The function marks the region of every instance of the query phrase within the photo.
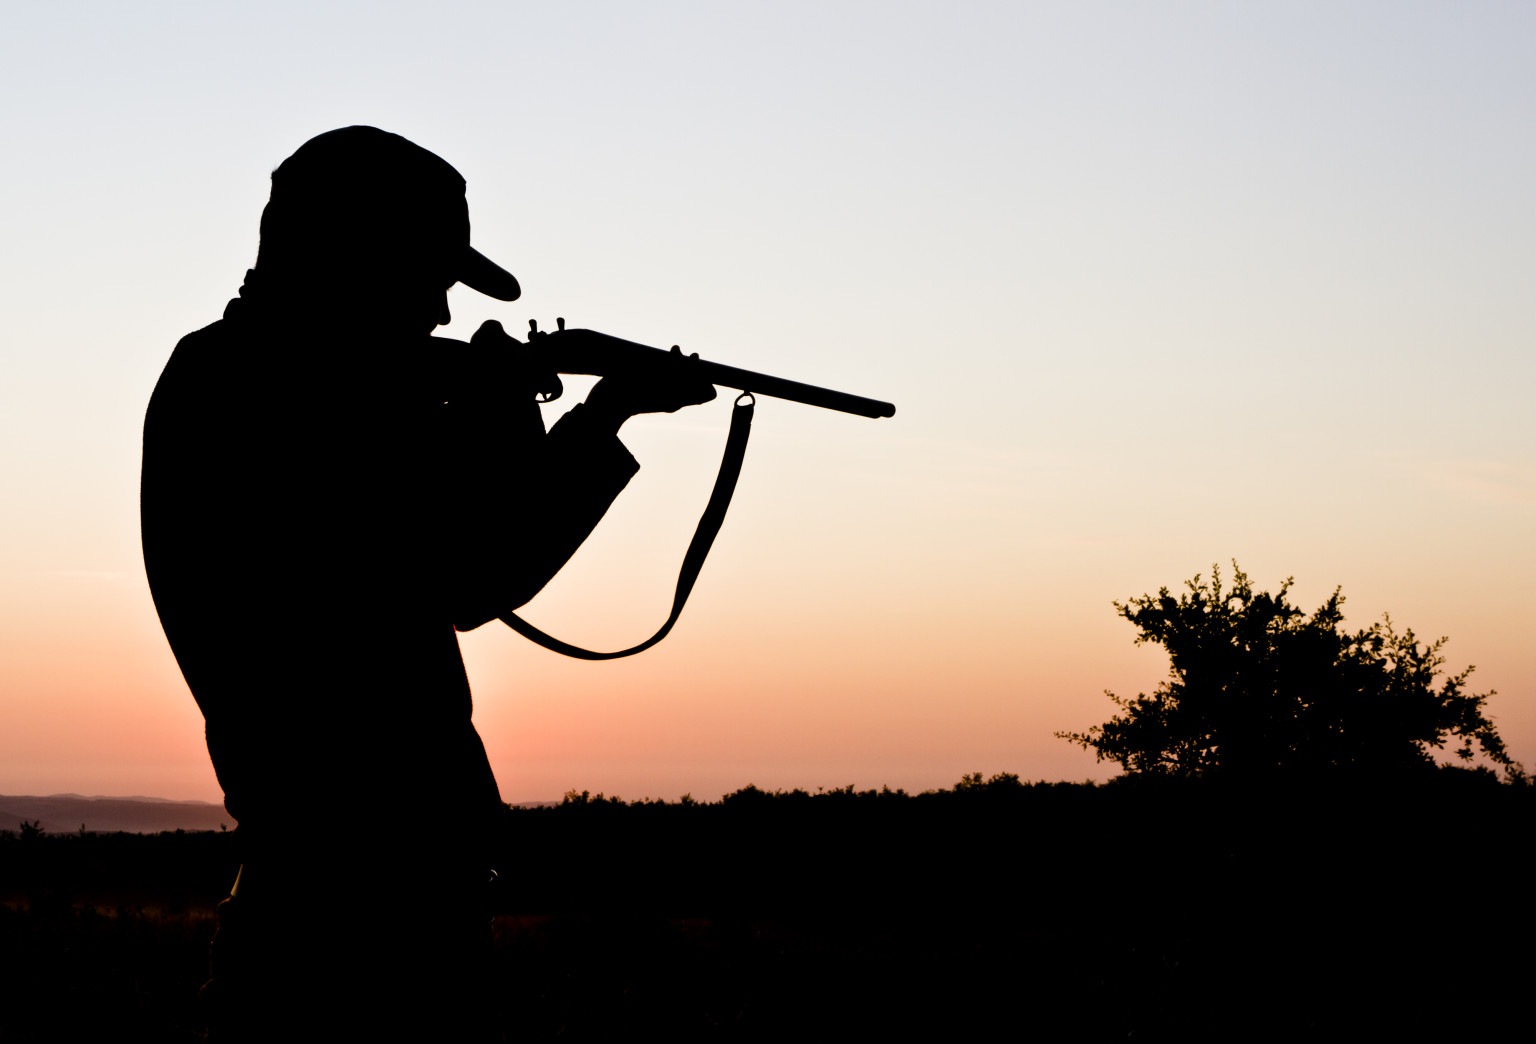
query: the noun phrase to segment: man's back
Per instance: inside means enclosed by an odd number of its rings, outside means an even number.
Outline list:
[[[437,816],[481,818],[500,806],[495,786],[470,724],[470,696],[457,646],[448,591],[454,548],[448,509],[458,458],[447,450],[443,393],[397,358],[358,368],[340,363],[303,337],[288,337],[236,315],[184,339],[166,369],[147,413],[142,507],[146,565],[165,629],[207,721],[211,752],[233,814],[251,834],[267,834],[275,821],[309,821],[316,803],[341,798],[363,822],[432,809]],[[390,792],[389,809],[370,814],[380,790]]]

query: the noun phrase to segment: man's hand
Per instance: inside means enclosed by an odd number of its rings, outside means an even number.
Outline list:
[[[627,419],[640,413],[673,412],[685,406],[708,402],[716,397],[715,387],[696,374],[690,364],[697,356],[685,356],[675,345],[665,357],[623,373],[603,377],[588,395],[585,405],[594,422],[612,424],[615,431]]]
[[[623,371],[603,377],[592,389],[582,407],[583,424],[592,429],[616,433],[621,425],[633,416],[644,413],[673,412],[685,406],[708,402],[716,397],[715,387],[696,373],[697,355],[685,356],[677,346],[664,355],[649,352],[628,361]],[[506,333],[499,322],[488,320],[474,334],[470,343],[516,361],[519,383],[532,388],[541,402],[557,396],[560,386],[558,375],[531,361],[541,353],[524,351],[524,345]],[[530,323],[529,346],[548,335]],[[558,321],[563,332],[564,319]]]
[[[491,350],[497,360],[507,365],[516,389],[531,393],[537,401],[544,402],[558,398],[563,388],[561,380],[557,373],[534,361],[534,356],[526,351],[524,343],[506,333],[500,322],[486,319],[471,337],[470,343],[479,348]]]
[[[523,346],[521,342],[507,334],[500,322],[496,320],[485,320],[471,337],[470,343],[479,346],[509,349]]]

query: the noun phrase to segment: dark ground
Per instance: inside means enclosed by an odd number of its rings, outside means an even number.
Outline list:
[[[1354,786],[1237,794],[1200,785],[1019,786],[1008,778],[933,795],[866,794],[770,795],[748,789],[714,805],[617,804],[595,800],[510,812],[497,920],[497,972],[508,1039],[520,1041],[872,1039],[876,1038],[1090,1040],[1490,1039],[1528,1026],[1536,916],[1528,849],[1536,791],[1460,777],[1409,787]],[[0,1041],[195,1040],[213,908],[234,875],[233,834],[17,835],[0,839]]]

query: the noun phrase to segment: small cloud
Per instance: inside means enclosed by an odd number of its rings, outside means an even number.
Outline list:
[[[1430,462],[1429,477],[1434,484],[1457,495],[1488,501],[1527,505],[1536,503],[1536,465],[1502,460],[1459,459]]]

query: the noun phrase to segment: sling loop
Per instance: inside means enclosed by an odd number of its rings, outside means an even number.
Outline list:
[[[646,650],[660,642],[677,622],[714,540],[722,524],[740,472],[749,435],[755,400],[750,392],[743,392],[735,401],[723,457],[711,495],[684,557],[680,571],[670,615],[657,632],[640,644],[616,652],[595,652],[559,640],[510,612],[499,618],[510,628],[544,648],[575,658],[590,660],[605,660],[626,657]]]

